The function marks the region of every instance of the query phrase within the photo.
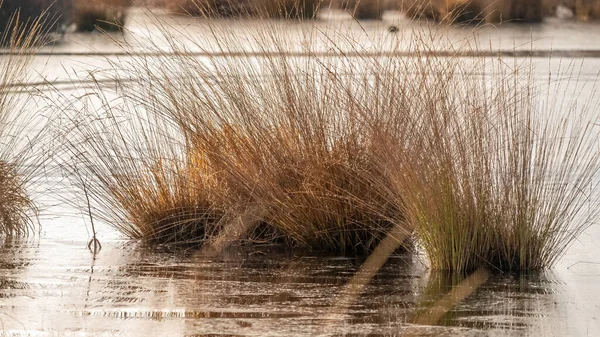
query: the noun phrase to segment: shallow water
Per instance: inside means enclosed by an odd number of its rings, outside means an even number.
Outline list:
[[[0,250],[0,317],[4,335],[117,336],[187,336],[213,334],[224,335],[367,335],[372,336],[406,334],[418,336],[441,335],[590,336],[599,328],[600,266],[592,264],[567,267],[564,263],[548,273],[519,276],[504,274],[493,275],[469,297],[457,304],[432,326],[415,325],[416,318],[434,307],[440,299],[463,280],[443,274],[430,274],[419,256],[400,254],[392,257],[359,294],[344,286],[357,272],[362,259],[285,250],[276,246],[239,247],[215,256],[203,256],[196,252],[170,249],[150,250],[140,244],[118,240],[104,241],[102,250],[94,256],[86,247],[87,242],[46,236],[37,239],[6,241]],[[597,238],[600,231],[593,227],[594,241],[578,243],[586,248],[594,247],[586,258],[598,258]]]
[[[202,255],[198,252],[168,249],[152,250],[139,243],[127,241],[108,226],[99,224],[99,237],[104,247],[95,255],[86,248],[90,236],[84,218],[62,204],[60,197],[68,199],[67,191],[55,189],[43,195],[51,213],[61,216],[42,219],[42,232],[33,238],[0,243],[0,336],[182,336],[215,335],[291,336],[300,335],[394,335],[435,336],[439,335],[594,336],[600,328],[600,226],[594,224],[577,241],[553,270],[541,274],[523,275],[493,274],[469,296],[454,303],[442,317],[425,325],[415,324],[438,307],[448,293],[465,285],[462,278],[430,273],[421,255],[400,255],[392,256],[373,278],[359,268],[364,259],[287,250],[275,246],[237,247],[216,256]],[[63,95],[80,95],[86,88],[78,81],[91,79],[90,75],[110,77],[110,63],[133,57],[120,55],[119,42],[139,42],[134,34],[144,34],[152,24],[142,12],[135,12],[126,35],[67,35],[62,43],[43,49],[44,54],[35,58],[30,80],[39,84],[27,88],[46,89],[45,81],[51,81]],[[500,30],[487,27],[480,31],[478,42],[481,48],[561,50],[580,56],[579,52],[600,50],[600,25],[552,21],[536,26],[510,25]],[[383,23],[367,22],[361,27],[352,25],[346,16],[335,17],[339,25],[349,24],[349,29],[363,44],[388,40],[387,26],[406,23],[389,14]],[[576,73],[578,79],[594,83],[600,70],[600,52],[595,56],[577,59],[581,71]],[[542,57],[534,60],[537,75],[544,84],[549,72],[555,74],[571,60]],[[207,27],[193,19],[164,16],[165,20],[186,28],[189,36],[207,31]],[[248,22],[216,22],[220,28],[244,35]],[[470,28],[453,28],[447,32],[456,40],[470,33]],[[594,87],[582,92],[572,88],[561,93],[569,99],[576,95],[589,96]],[[297,33],[303,26],[280,21],[273,24]],[[358,281],[371,280],[364,288],[347,285]],[[136,50],[145,51],[142,39]],[[57,182],[61,176],[54,175],[48,180]]]

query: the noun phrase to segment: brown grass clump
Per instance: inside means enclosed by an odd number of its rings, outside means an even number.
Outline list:
[[[24,177],[19,175],[18,170],[15,164],[3,161],[0,161],[0,235],[18,235],[25,234],[31,230],[33,222],[31,220],[29,211],[35,210],[35,206],[29,196],[25,189]]]
[[[31,101],[30,97],[19,92],[27,76],[27,68],[31,58],[32,46],[39,45],[44,40],[47,33],[43,18],[35,18],[21,19],[17,11],[9,21],[10,28],[6,28],[0,36],[0,45],[8,46],[6,55],[0,57],[0,236],[26,234],[33,230],[37,209],[30,196],[31,185],[37,181],[47,159],[41,147],[44,141],[45,130],[43,117],[34,116],[25,109]]]
[[[274,240],[280,239],[291,245],[299,245],[317,249],[327,249],[340,252],[369,251],[380,241],[402,215],[398,209],[386,199],[385,181],[381,181],[382,175],[372,163],[368,140],[361,139],[365,134],[344,134],[329,143],[325,137],[331,136],[327,128],[332,126],[331,122],[319,121],[315,117],[287,116],[288,122],[297,124],[293,127],[282,121],[276,122],[277,127],[260,130],[236,130],[236,136],[227,137],[229,144],[210,144],[215,150],[236,149],[228,153],[212,152],[210,158],[216,167],[220,167],[233,194],[253,205],[260,205],[262,222],[275,234]],[[299,96],[308,99],[308,92],[298,91]],[[310,113],[310,107],[304,107],[302,113]],[[284,111],[282,105],[274,111]]]
[[[216,58],[209,60],[220,68],[199,66],[194,58],[181,58],[170,61],[187,70],[180,80],[163,85],[149,96],[169,103],[170,109],[162,107],[158,113],[189,129],[190,135],[207,149],[209,161],[224,179],[232,196],[258,212],[262,223],[279,234],[290,244],[337,251],[370,251],[395,224],[399,224],[404,215],[392,201],[388,179],[373,162],[375,134],[386,131],[370,129],[375,125],[388,123],[385,113],[386,109],[397,109],[396,83],[402,83],[401,65],[388,59],[380,62],[372,58],[325,59],[309,54],[299,59],[278,52],[275,57],[267,54],[255,58]],[[274,47],[283,52],[286,46],[284,41]],[[229,41],[224,37],[220,45],[227,49]],[[355,62],[362,67],[346,67]],[[303,44],[310,48],[311,40]],[[173,72],[168,67],[163,74]],[[227,137],[221,135],[226,129]]]
[[[78,0],[74,0],[72,11],[73,11],[72,17],[78,31],[93,31],[97,29],[105,31],[121,31],[124,25],[127,15],[127,9],[133,4],[133,0],[94,0],[90,1]]]
[[[551,79],[545,92],[537,86],[532,70],[484,58],[469,58],[431,53],[431,48],[443,43],[436,34],[415,32],[401,50],[397,43],[364,45],[344,31],[306,25],[294,40],[275,28],[272,20],[243,37],[207,22],[212,39],[218,42],[218,53],[190,54],[187,50],[211,50],[204,41],[180,41],[177,35],[164,31],[170,54],[132,57],[131,63],[119,64],[116,70],[131,76],[133,82],[117,83],[116,93],[102,87],[85,98],[100,97],[103,110],[81,108],[90,114],[82,120],[73,117],[73,134],[67,147],[73,156],[71,173],[94,202],[93,212],[130,236],[160,242],[217,242],[247,240],[265,240],[343,252],[369,251],[389,233],[402,238],[415,233],[434,270],[468,271],[489,266],[506,271],[548,268],[597,215],[598,201],[595,180],[600,164],[596,149],[598,133],[593,125],[575,113],[576,103],[558,105],[559,90]],[[328,53],[317,52],[326,40]],[[405,52],[409,57],[398,57],[397,51]]]
[[[89,205],[79,205],[90,213],[93,217],[111,224],[129,237],[156,243],[187,244],[199,244],[216,232],[226,211],[226,194],[218,179],[206,164],[205,153],[199,148],[190,149],[179,136],[176,130],[147,115],[137,114],[127,116],[124,106],[114,107],[106,111],[96,111],[87,115],[81,114],[80,106],[75,108],[64,156],[69,158],[64,167],[76,187],[89,198]],[[84,104],[94,104],[87,100]]]
[[[385,109],[394,106],[393,98],[385,96],[388,101],[374,100],[396,84],[396,78],[379,78],[375,88],[369,80],[388,65],[371,59],[363,60],[369,71],[355,73],[360,79],[340,73],[339,64],[310,54],[305,58],[266,53],[256,58],[211,56],[204,62],[182,52],[163,57],[136,58],[126,71],[134,73],[139,80],[122,87],[118,95],[124,103],[97,116],[92,111],[88,120],[72,119],[74,136],[69,136],[69,148],[73,156],[71,173],[79,177],[87,177],[87,191],[94,201],[94,215],[112,223],[129,236],[166,242],[165,237],[153,235],[167,226],[190,234],[183,241],[206,241],[205,233],[218,234],[238,215],[251,212],[253,216],[241,239],[282,240],[291,244],[338,251],[368,251],[403,217],[389,196],[389,183],[371,158],[374,134],[370,126],[378,123]],[[271,30],[256,35],[267,47],[288,48]],[[238,43],[224,35],[220,38],[221,48],[234,51]],[[153,121],[137,127],[126,126],[117,115],[129,120]],[[198,223],[213,230],[180,229],[182,223]],[[190,204],[204,212],[188,212]],[[115,106],[114,100],[106,100],[105,107]],[[141,108],[147,113],[140,117],[135,111]],[[202,219],[217,219],[210,225]],[[188,184],[195,179],[199,181],[198,186]],[[172,50],[181,50],[175,41]]]

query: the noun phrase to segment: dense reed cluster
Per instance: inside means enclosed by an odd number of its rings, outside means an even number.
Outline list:
[[[483,267],[511,270],[541,269],[552,265],[579,233],[597,217],[597,198],[594,194],[599,162],[597,149],[598,131],[590,121],[572,111],[574,103],[560,104],[555,98],[560,86],[542,92],[534,85],[531,69],[520,69],[516,63],[509,66],[490,62],[494,71],[492,79],[476,80],[470,66],[484,73],[491,71],[483,59],[461,64],[457,61],[452,67],[428,60],[422,65],[431,72],[422,78],[419,92],[410,93],[411,97],[424,100],[417,108],[414,130],[419,134],[409,137],[411,142],[404,152],[386,151],[397,157],[395,167],[405,167],[401,170],[390,171],[400,191],[406,219],[413,225],[434,270],[468,271]],[[425,89],[432,83],[437,83],[434,89]]]
[[[282,240],[289,244],[340,251],[370,250],[403,216],[391,195],[385,175],[371,159],[377,131],[372,127],[382,110],[393,105],[394,95],[384,99],[382,90],[370,93],[369,77],[376,74],[376,68],[388,66],[377,62],[366,66],[373,69],[368,73],[338,69],[334,63],[318,58],[297,59],[286,56],[271,57],[266,54],[256,59],[243,57],[225,61],[225,67],[220,67],[221,58],[212,58],[205,63],[192,56],[170,57],[136,62],[127,69],[138,80],[123,87],[119,94],[125,104],[111,107],[111,117],[92,117],[88,120],[77,120],[68,147],[74,156],[70,163],[84,162],[71,170],[93,177],[87,189],[100,206],[95,213],[108,222],[125,226],[123,231],[137,238],[155,238],[162,242],[205,240],[206,233],[216,236],[228,227],[240,225],[243,236],[255,240]],[[392,86],[392,78],[380,78],[381,86]],[[190,221],[199,226],[196,232],[185,228]],[[188,236],[156,235],[174,231]],[[132,108],[144,110],[144,116],[132,112]],[[123,121],[118,116],[135,116]],[[359,95],[364,95],[365,101],[358,101]],[[374,101],[372,94],[382,96]]]
[[[420,31],[382,36],[358,36],[344,28],[301,23],[294,34],[279,30],[277,20],[265,20],[240,35],[213,21],[214,13],[205,12],[206,36],[188,36],[159,22],[163,35],[144,40],[148,52],[141,55],[132,50],[130,57],[113,64],[115,72],[89,73],[97,85],[72,97],[51,98],[62,116],[55,124],[61,144],[60,165],[82,198],[66,200],[130,237],[155,243],[219,246],[226,242],[273,242],[344,253],[370,252],[393,233],[394,247],[406,246],[412,241],[425,252],[433,269],[466,272],[484,267],[516,271],[549,268],[579,234],[598,217],[598,126],[589,120],[591,106],[555,99],[568,96],[552,77],[541,85],[534,76],[534,63],[509,64],[503,59],[463,56],[471,41],[460,46],[434,31]],[[11,53],[0,60],[0,234],[18,234],[30,231],[35,207],[28,192],[52,150],[42,149],[47,130],[36,114],[21,113],[32,94],[21,91],[30,49],[43,34],[36,34],[46,26],[37,21],[22,22],[15,14],[10,35],[5,34]],[[278,11],[301,19],[303,11],[296,2],[290,7],[278,7]],[[438,45],[451,46],[443,56],[431,51]]]
[[[435,270],[467,271],[483,267],[511,270],[541,269],[552,265],[568,245],[596,218],[598,207],[596,177],[600,163],[595,145],[598,140],[598,127],[579,114],[575,101],[561,104],[553,100],[562,89],[551,79],[541,86],[534,77],[534,65],[505,64],[505,60],[459,57],[463,54],[438,56],[430,51],[431,46],[445,43],[443,35],[414,32],[398,58],[399,44],[374,41],[366,48],[341,29],[318,29],[313,25],[302,26],[305,31],[293,37],[275,29],[273,21],[266,21],[247,40],[226,30],[220,31],[208,21],[212,37],[218,43],[219,53],[199,56],[186,52],[192,48],[209,48],[200,40],[191,41],[164,31],[170,53],[162,56],[157,44],[157,52],[115,65],[118,74],[128,74],[126,83],[115,77],[117,86],[105,87],[100,80],[94,93],[81,101],[69,103],[73,110],[65,148],[71,156],[66,167],[75,184],[93,200],[89,211],[129,236],[159,243],[210,244],[225,241],[267,241],[342,252],[371,251],[389,232],[402,233],[396,241],[414,237]],[[322,53],[323,40],[333,52]]]

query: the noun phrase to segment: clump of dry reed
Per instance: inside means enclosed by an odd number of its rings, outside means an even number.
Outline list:
[[[72,12],[73,21],[78,31],[93,31],[97,29],[104,31],[121,31],[125,23],[128,8],[133,4],[133,0],[97,0],[91,1],[75,0],[72,7]]]
[[[170,48],[178,52],[157,59],[153,56],[136,58],[126,71],[137,80],[122,86],[118,95],[126,104],[93,118],[72,121],[74,135],[68,136],[74,167],[70,172],[79,177],[90,177],[86,190],[94,202],[93,213],[114,225],[129,236],[166,242],[165,237],[153,235],[165,228],[180,228],[180,223],[195,222],[215,229],[196,232],[181,228],[190,236],[178,241],[204,241],[211,238],[198,234],[208,232],[214,237],[238,215],[251,213],[251,223],[244,224],[242,239],[285,241],[290,244],[339,251],[369,251],[403,216],[390,196],[387,178],[374,163],[372,147],[376,131],[370,127],[377,123],[383,124],[384,110],[393,108],[398,96],[388,94],[402,78],[381,75],[392,63],[357,57],[367,67],[364,73],[356,67],[343,68],[339,63],[307,53],[299,59],[284,52],[290,46],[269,28],[254,36],[260,48],[275,47],[275,52],[261,51],[254,57],[207,56],[205,61],[185,54],[172,38]],[[240,42],[225,35],[219,35],[220,50],[234,52]],[[131,127],[115,116],[125,116],[129,119],[155,121],[140,127]],[[180,212],[188,208],[182,201],[202,206],[203,212]],[[106,99],[101,106],[115,106],[114,101]],[[341,62],[349,67],[354,60],[348,57]],[[137,116],[136,109],[144,109],[146,117]],[[177,210],[178,217],[171,216],[166,210]],[[215,225],[206,223],[205,219],[214,219]],[[187,182],[199,180],[198,187]],[[161,147],[175,152],[162,152]]]
[[[430,50],[439,37],[435,34],[415,32],[404,51],[408,57],[396,57],[398,43],[367,49],[345,31],[310,28],[300,34],[300,52],[290,53],[293,40],[266,22],[263,30],[249,33],[250,39],[209,25],[210,35],[218,44],[217,52],[199,56],[187,53],[191,49],[211,49],[201,42],[181,42],[173,33],[164,32],[171,54],[132,57],[130,63],[117,67],[135,80],[117,86],[116,99],[101,99],[102,113],[88,120],[77,120],[72,124],[77,135],[67,147],[72,152],[75,177],[90,177],[83,189],[95,202],[94,212],[131,237],[152,239],[156,242],[204,242],[230,235],[235,239],[269,240],[333,251],[369,251],[392,229],[409,235],[414,231],[435,270],[464,271],[490,266],[503,270],[541,269],[552,265],[568,245],[595,217],[598,206],[593,179],[600,166],[594,147],[597,134],[590,123],[573,119],[572,105],[556,106],[566,111],[551,110],[552,104],[538,105],[540,93],[531,74],[482,58],[460,58],[462,54],[438,56]],[[323,40],[333,45],[334,55],[320,55],[318,49]],[[104,97],[107,89],[99,87],[99,97]]]
[[[205,155],[200,147],[190,148],[181,137],[181,132],[150,115],[140,112],[126,102],[118,105],[115,100],[109,103],[103,95],[87,97],[64,110],[70,119],[70,130],[63,130],[68,137],[62,155],[65,160],[63,167],[73,184],[85,198],[88,204],[77,204],[93,218],[110,224],[129,237],[146,240],[153,243],[188,244],[193,245],[201,243],[219,229],[221,220],[225,216],[227,203],[225,190],[219,180],[205,163]],[[106,108],[96,110],[88,109],[87,104],[99,104]]]
[[[7,46],[5,55],[0,56],[0,236],[26,234],[33,230],[37,213],[37,209],[30,195],[31,185],[36,183],[47,159],[40,151],[40,146],[45,140],[45,129],[42,120],[25,109],[31,101],[29,94],[20,92],[27,77],[28,66],[31,60],[32,46],[39,45],[47,33],[43,18],[22,18],[17,11],[7,23],[7,27],[0,36],[0,45]]]
[[[578,103],[558,104],[559,90],[543,92],[536,86],[531,70],[520,70],[516,63],[510,71],[500,62],[490,70],[496,72],[490,79],[477,80],[476,73],[488,73],[491,66],[482,60],[462,64],[457,61],[452,67],[442,66],[428,60],[423,63],[432,72],[421,80],[423,89],[436,82],[436,86],[412,95],[420,104],[421,113],[415,116],[415,131],[420,135],[409,139],[416,142],[406,147],[407,153],[397,153],[400,170],[391,171],[400,190],[407,220],[414,225],[433,269],[465,272],[481,267],[516,271],[542,269],[553,265],[573,240],[597,218],[598,206],[596,178],[600,163],[597,149],[598,131],[588,118],[573,111]]]

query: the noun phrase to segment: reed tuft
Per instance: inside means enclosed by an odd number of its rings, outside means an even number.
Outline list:
[[[22,18],[17,10],[11,17],[6,28],[0,36],[0,45],[7,46],[4,55],[0,56],[0,236],[28,234],[34,229],[38,210],[31,197],[31,193],[37,183],[42,179],[41,174],[49,157],[41,150],[46,143],[45,117],[33,115],[27,108],[32,102],[32,98],[26,88],[25,82],[28,77],[28,66],[31,60],[34,46],[42,44],[46,37],[48,27],[45,23],[44,17],[32,18]]]
[[[132,79],[126,83],[117,78],[116,90],[99,85],[94,93],[83,96],[100,101],[75,110],[67,148],[72,155],[70,174],[94,201],[94,213],[129,236],[157,242],[197,243],[233,241],[275,241],[338,252],[370,251],[389,233],[414,234],[435,270],[469,271],[484,267],[516,271],[548,268],[598,214],[596,175],[600,164],[594,145],[598,139],[596,127],[576,111],[577,101],[562,105],[553,100],[561,92],[550,78],[547,92],[539,88],[532,63],[527,68],[484,57],[462,57],[469,43],[449,45],[447,54],[437,55],[433,46],[448,45],[442,34],[415,31],[410,35],[394,34],[388,42],[370,40],[367,47],[344,29],[299,24],[300,34],[292,37],[277,29],[279,22],[267,21],[246,35],[236,34],[207,19],[207,35],[189,40],[165,29],[162,41],[168,45],[155,45],[156,53],[128,58],[132,61],[115,65],[117,71]],[[204,51],[200,57],[189,50]]]
[[[405,153],[397,153],[399,170],[389,171],[394,175],[408,221],[413,224],[433,269],[463,272],[475,270],[480,267],[512,271],[543,269],[552,266],[574,239],[598,217],[597,174],[600,163],[597,150],[598,131],[588,118],[572,111],[576,103],[558,104],[555,99],[564,87],[544,92],[534,83],[533,69],[520,69],[518,63],[509,67],[489,61],[469,61],[467,69],[457,63],[452,67],[441,68],[428,63],[431,74],[425,83],[444,83],[420,94],[425,103],[415,121],[419,136],[409,138],[413,140]],[[477,80],[473,72],[486,74],[491,68],[497,73],[489,79]],[[552,80],[545,85],[554,86]]]

